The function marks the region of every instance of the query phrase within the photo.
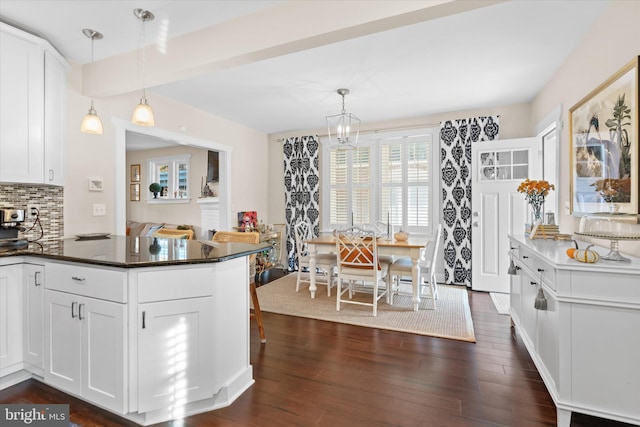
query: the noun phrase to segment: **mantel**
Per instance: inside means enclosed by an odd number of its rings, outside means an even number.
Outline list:
[[[218,197],[209,197],[203,198],[201,197],[197,199],[197,203],[200,204],[205,205],[209,204],[212,205],[214,204],[219,205],[220,201],[220,198]]]

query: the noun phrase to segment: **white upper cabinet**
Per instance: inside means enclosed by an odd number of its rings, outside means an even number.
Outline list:
[[[32,183],[58,185],[63,185],[63,142],[66,84],[66,77],[69,67],[65,60],[44,40],[0,22],[0,115],[0,182]]]

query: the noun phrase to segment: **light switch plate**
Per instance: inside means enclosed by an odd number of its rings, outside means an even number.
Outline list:
[[[104,204],[93,204],[93,216],[105,216],[106,214],[106,205]]]

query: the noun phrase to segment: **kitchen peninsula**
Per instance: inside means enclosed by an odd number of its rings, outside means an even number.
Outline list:
[[[0,322],[11,327],[2,329],[0,340],[6,344],[6,350],[0,354],[0,390],[29,378],[34,378],[140,424],[147,425],[228,406],[253,383],[252,367],[249,362],[249,280],[248,255],[264,250],[268,246],[237,243],[212,244],[193,240],[114,236],[91,236],[30,244],[24,249],[0,253],[0,289],[3,293]]]

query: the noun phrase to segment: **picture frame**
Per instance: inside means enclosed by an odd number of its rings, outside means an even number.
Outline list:
[[[134,184],[130,184],[130,201],[140,201],[140,186],[139,182]]]
[[[141,168],[140,164],[132,164],[130,168],[130,174],[131,182],[140,182],[141,172]]]
[[[94,192],[102,192],[103,190],[103,179],[101,178],[94,178],[90,177],[89,179],[88,177],[88,190]]]
[[[639,109],[638,105],[639,65],[640,55],[627,64],[576,104],[569,110],[570,168],[570,198],[571,214],[578,216],[590,213],[609,212],[638,214],[639,186]]]

